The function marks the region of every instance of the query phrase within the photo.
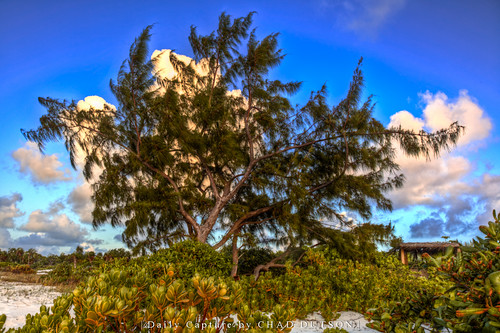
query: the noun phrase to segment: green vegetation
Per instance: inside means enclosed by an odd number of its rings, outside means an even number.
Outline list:
[[[41,306],[39,314],[27,316],[26,325],[22,328],[8,332],[128,332],[136,331],[147,332],[217,332],[215,325],[223,320],[228,324],[221,332],[289,332],[288,321],[303,319],[312,312],[319,312],[327,322],[335,321],[339,311],[350,310],[364,313],[374,321],[368,325],[383,332],[424,332],[424,324],[435,333],[446,327],[455,332],[498,332],[500,321],[500,218],[494,211],[494,221],[480,228],[486,238],[479,237],[468,246],[462,246],[460,252],[454,253],[451,248],[442,256],[428,257],[427,278],[405,266],[392,254],[376,253],[373,260],[345,258],[336,250],[325,245],[307,249],[299,259],[286,261],[284,271],[263,273],[256,281],[252,274],[243,276],[236,282],[230,275],[231,261],[229,257],[205,244],[194,241],[183,242],[155,254],[135,258],[121,257],[104,261],[70,293],[59,297],[51,309]],[[152,327],[153,323],[177,323],[177,328]],[[249,324],[245,329],[230,327],[229,323]],[[272,323],[273,328],[257,327],[259,322]],[[75,316],[70,316],[69,310],[73,306]],[[334,332],[333,328],[326,328],[324,332]]]
[[[404,178],[395,162],[395,151],[397,147],[410,156],[434,156],[454,146],[464,129],[456,123],[434,133],[416,132],[399,127],[387,128],[372,116],[374,104],[371,97],[362,101],[363,79],[360,60],[355,69],[345,97],[335,105],[329,105],[326,85],[311,94],[309,99],[295,107],[289,99],[301,86],[300,82],[282,82],[271,77],[271,70],[280,65],[285,53],[278,47],[278,34],[271,34],[258,41],[251,14],[234,20],[222,13],[216,31],[201,36],[193,26],[189,39],[194,59],[188,62],[170,52],[169,59],[176,73],[172,78],[165,78],[155,66],[160,58],[150,59],[148,49],[151,27],[147,27],[134,42],[111,88],[116,100],[116,108],[107,103],[100,109],[84,109],[76,101],[68,102],[50,98],[39,98],[40,102],[47,110],[36,130],[21,130],[26,139],[37,143],[41,150],[50,141],[64,141],[74,168],[78,157],[85,160],[84,177],[92,184],[95,207],[92,215],[94,227],[106,224],[125,226],[123,239],[136,254],[168,247],[181,240],[194,239],[203,243],[212,242],[215,249],[231,243],[233,274],[236,278],[240,247],[251,237],[257,246],[287,246],[285,256],[304,246],[328,244],[344,254],[373,256],[376,243],[393,241],[391,226],[368,224],[357,227],[355,232],[345,232],[354,226],[345,212],[367,221],[375,208],[389,211],[392,207],[386,192],[403,185]],[[284,267],[275,257],[261,268]]]
[[[256,282],[252,276],[243,276],[239,282],[229,277],[231,262],[207,245],[190,241],[158,254],[131,259],[128,263],[123,258],[103,263],[97,271],[78,285],[72,293],[60,297],[52,309],[42,307],[39,315],[28,316],[25,328],[40,332],[44,329],[50,331],[87,332],[129,332],[147,322],[161,323],[166,322],[178,323],[181,327],[208,325],[215,325],[216,319],[231,322],[230,314],[236,316],[241,323],[250,324],[251,332],[288,332],[290,328],[276,329],[281,325],[285,326],[287,322],[301,318],[314,311],[319,311],[327,321],[335,320],[335,312],[348,309],[362,311],[372,304],[384,306],[394,299],[398,300],[410,295],[409,291],[424,286],[434,287],[426,279],[414,276],[393,257],[378,256],[376,264],[362,263],[340,258],[334,251],[327,248],[309,249],[301,259],[300,264],[292,267],[290,262],[283,274],[264,273]],[[200,273],[219,273],[214,277],[199,275],[194,268],[206,261],[208,257],[221,264]],[[272,322],[274,329],[261,329],[255,325],[260,322]],[[72,319],[68,313],[70,305],[74,306],[75,315]],[[223,332],[238,332],[234,329],[228,328]],[[201,332],[196,328],[185,332]],[[189,262],[178,258],[192,258]],[[213,332],[209,329],[202,332]]]
[[[189,38],[196,59],[187,65],[173,54],[169,55],[177,74],[170,80],[153,73],[155,60],[148,61],[147,47],[151,27],[146,28],[131,46],[129,55],[111,88],[119,104],[116,108],[106,105],[103,110],[82,110],[76,103],[40,98],[47,110],[38,129],[23,132],[27,139],[37,142],[41,150],[48,141],[64,140],[74,167],[77,154],[85,152],[84,176],[95,188],[93,222],[96,227],[105,223],[125,226],[123,239],[134,253],[115,249],[106,254],[84,253],[80,247],[72,254],[45,258],[32,251],[27,255],[19,248],[0,253],[1,268],[27,270],[31,266],[53,266],[45,281],[77,284],[73,291],[58,298],[52,308],[41,306],[39,314],[27,316],[25,327],[7,332],[249,332],[290,332],[289,322],[317,311],[329,322],[336,319],[340,310],[364,312],[374,320],[369,326],[385,332],[423,332],[425,323],[435,331],[446,327],[458,332],[497,332],[500,312],[500,221],[494,212],[495,221],[480,229],[487,236],[456,254],[449,251],[443,256],[429,259],[423,275],[401,264],[394,255],[377,252],[377,244],[395,245],[402,240],[394,237],[392,226],[367,223],[351,225],[344,210],[368,220],[373,208],[392,209],[386,193],[404,183],[394,159],[396,141],[408,155],[428,157],[454,145],[464,129],[455,123],[436,133],[416,132],[395,128],[387,129],[372,116],[373,104],[370,98],[361,104],[363,76],[358,63],[346,97],[337,105],[328,107],[325,87],[314,93],[302,107],[293,107],[287,97],[299,89],[300,82],[283,83],[269,79],[269,71],[284,59],[275,33],[259,41],[251,28],[252,14],[235,20],[222,13],[216,33],[200,37],[194,27]],[[0,333],[6,319],[0,315]],[[343,331],[328,327],[325,332]],[[101,174],[95,177],[96,166]]]
[[[485,238],[477,237],[470,246],[462,246],[461,251],[454,254],[451,248],[442,256],[434,258],[427,255],[428,264],[437,269],[436,277],[450,286],[445,292],[436,295],[428,290],[423,290],[412,297],[401,302],[393,302],[388,306],[369,310],[376,322],[372,327],[389,332],[424,332],[421,325],[424,321],[430,322],[432,327],[437,331],[447,327],[455,332],[500,332],[500,217],[493,211],[493,221],[479,227]]]

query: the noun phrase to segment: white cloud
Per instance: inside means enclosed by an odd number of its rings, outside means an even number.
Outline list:
[[[83,100],[79,100],[76,109],[79,111],[90,111],[91,109],[98,110],[106,110],[104,109],[116,110],[115,106],[105,101],[101,96],[86,96]],[[75,154],[75,163],[78,168],[82,169],[84,168],[86,155],[82,148],[77,144]],[[89,136],[90,130],[86,129],[82,129],[79,134],[80,141],[84,141]],[[94,171],[94,177],[98,177],[102,170],[94,166],[93,173]],[[94,128],[96,124],[88,122],[84,124],[90,128]]]
[[[473,184],[474,188],[474,194],[479,197],[484,206],[484,213],[480,215],[477,219],[480,224],[486,224],[487,222],[492,220],[492,211],[495,210],[500,214],[500,175],[494,175],[487,173],[483,174],[481,179],[477,179]]]
[[[460,91],[459,97],[455,100],[450,100],[442,91],[435,94],[428,92],[420,95],[423,106],[423,118],[415,117],[407,111],[400,111],[392,116],[389,126],[399,126],[416,131],[423,129],[434,131],[446,128],[456,120],[461,125],[465,126],[465,135],[458,140],[458,148],[449,153],[443,153],[440,157],[427,162],[424,157],[418,158],[408,157],[398,149],[396,160],[406,178],[403,188],[394,191],[389,195],[396,209],[407,208],[416,205],[425,205],[434,213],[429,216],[424,216],[410,227],[411,234],[416,237],[435,236],[441,232],[453,235],[477,230],[477,224],[482,222],[476,218],[481,214],[484,208],[489,209],[492,205],[500,203],[500,176],[482,175],[483,179],[473,178],[474,164],[466,155],[468,148],[473,147],[490,135],[492,127],[491,121],[486,115],[483,109],[464,91]],[[491,216],[491,209],[486,213]]]
[[[18,202],[22,201],[22,197],[20,193],[15,193],[10,196],[4,196],[0,197],[0,228],[14,228],[14,218],[24,215],[17,206]],[[1,241],[0,244],[1,247]]]
[[[71,180],[69,168],[64,171],[59,169],[62,165],[56,154],[48,155],[44,155],[40,152],[36,143],[32,142],[27,142],[24,147],[18,149],[12,153],[12,157],[19,163],[19,172],[30,175],[33,182],[47,184],[59,181],[67,181]]]
[[[86,182],[76,187],[75,187],[68,197],[67,201],[70,205],[72,210],[80,217],[80,221],[86,223],[92,223],[92,212],[94,208],[94,205],[91,199],[92,191],[91,187],[89,183]]]
[[[398,149],[396,161],[400,166],[407,180],[403,188],[395,191],[390,195],[397,209],[413,204],[430,204],[445,197],[451,193],[467,193],[470,189],[463,179],[473,171],[473,165],[465,156],[443,153],[442,157],[427,162],[424,157],[418,158],[408,157]],[[468,96],[466,91],[461,91],[457,102],[449,101],[447,96],[442,91],[435,94],[427,93],[420,95],[425,106],[423,110],[423,119],[415,117],[407,111],[400,111],[392,116],[389,126],[399,126],[416,131],[427,129],[434,131],[445,128],[455,121],[466,128],[464,136],[459,139],[458,145],[462,147],[473,144],[489,136],[492,127],[491,122],[485,115],[483,110]],[[478,131],[477,126],[481,127]]]
[[[154,71],[156,75],[163,79],[172,80],[177,77],[178,73],[171,62],[170,57],[173,54],[177,60],[181,62],[186,66],[191,65],[195,68],[197,73],[206,75],[206,71],[202,70],[202,66],[197,66],[192,58],[184,55],[180,55],[173,52],[169,49],[165,49],[161,50],[155,50],[150,58],[154,61]]]
[[[403,208],[409,205],[433,204],[434,202],[442,200],[447,197],[449,193],[463,192],[464,193],[468,191],[469,187],[462,179],[473,170],[470,161],[461,156],[448,156],[427,162],[423,160],[400,155],[397,162],[406,178],[403,188],[393,191],[390,196],[393,201],[395,208]]]
[[[448,127],[452,122],[457,121],[461,124],[466,126],[465,134],[458,140],[458,145],[463,146],[467,145],[475,141],[482,140],[488,137],[492,129],[492,124],[490,119],[486,116],[484,111],[468,94],[467,90],[461,90],[456,101],[449,101],[448,96],[441,92],[433,94],[428,91],[421,95],[421,99],[426,105],[425,109],[423,110],[426,126],[433,131]]]
[[[106,102],[102,97],[98,96],[89,96],[84,99],[85,100],[80,100],[77,104],[77,110],[80,111],[85,110],[83,111],[88,111],[92,108],[96,110],[104,110],[105,107],[109,108],[113,110],[117,110],[115,106],[111,104]]]
[[[76,242],[81,243],[88,234],[88,231],[83,229],[69,218],[66,214],[50,214],[50,212],[44,212],[41,210],[35,210],[30,215],[27,223],[21,226],[19,230],[27,231],[38,236],[49,240],[53,240],[52,245],[71,244]]]
[[[419,131],[423,128],[425,124],[423,120],[419,118],[414,117],[410,112],[404,110],[396,113],[390,117],[390,122],[389,127],[394,126],[401,126],[405,129],[407,129],[415,131]]]
[[[155,50],[152,55],[151,58],[154,64],[154,71],[155,75],[168,80],[172,80],[178,77],[178,71],[174,67],[170,59],[171,56],[174,56],[177,61],[179,61],[186,66],[191,66],[195,71],[197,75],[204,76],[209,73],[209,63],[207,59],[201,59],[197,64],[194,59],[184,55],[178,54],[169,49],[163,49],[161,50]]]

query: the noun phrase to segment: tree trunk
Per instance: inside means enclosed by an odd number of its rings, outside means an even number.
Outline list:
[[[284,258],[292,251],[289,247],[287,250],[277,257],[276,257],[266,264],[264,265],[259,265],[255,268],[253,273],[255,281],[257,281],[260,275],[261,271],[267,271],[271,268],[279,268],[286,267],[286,265],[284,264],[277,264],[276,262],[283,259]]]
[[[231,273],[231,277],[232,277],[237,280],[237,275],[239,258],[238,253],[239,255],[239,250],[237,244],[239,232],[233,234],[232,247],[232,261],[233,265]]]

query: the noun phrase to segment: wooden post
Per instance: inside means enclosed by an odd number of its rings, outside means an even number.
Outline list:
[[[408,261],[407,252],[406,254],[403,248],[400,248],[401,256],[401,261],[404,265],[408,265]]]

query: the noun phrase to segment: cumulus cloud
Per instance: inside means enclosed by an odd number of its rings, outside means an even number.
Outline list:
[[[432,216],[423,217],[409,228],[411,237],[441,236],[437,233],[446,233],[453,236],[476,231],[478,222],[476,218],[494,203],[500,203],[500,197],[495,197],[500,189],[500,181],[494,176],[484,174],[482,179],[470,180],[475,170],[474,164],[467,156],[468,149],[477,145],[490,135],[492,127],[491,121],[476,101],[468,95],[467,91],[463,90],[456,99],[452,100],[442,92],[434,94],[427,92],[420,95],[423,108],[423,114],[421,118],[417,118],[407,111],[400,111],[392,116],[389,126],[399,126],[416,131],[423,129],[434,131],[447,127],[452,123],[457,121],[466,128],[464,136],[460,138],[457,144],[458,149],[449,153],[443,153],[441,157],[427,162],[424,157],[418,158],[408,157],[398,148],[396,161],[400,166],[406,180],[404,187],[389,194],[395,209],[407,208],[416,205],[424,205],[434,212],[438,212],[440,217]]]
[[[405,6],[406,0],[334,0],[328,1],[322,1],[323,12],[336,13],[335,17],[339,26],[345,28],[363,36],[371,37],[375,37],[380,29],[381,29],[388,19],[400,10]]]
[[[76,213],[79,217],[81,222],[91,224],[92,222],[92,212],[94,208],[94,205],[91,199],[92,191],[91,187],[89,183],[86,182],[74,188],[73,190],[69,195],[67,201],[71,207],[72,211]]]
[[[26,224],[22,225],[19,229],[31,233],[27,236],[21,237],[15,240],[16,243],[23,244],[29,243],[46,246],[50,245],[55,246],[69,246],[84,242],[89,233],[84,229],[73,221],[65,214],[59,214],[59,211],[54,209],[50,209],[46,213],[41,210],[36,210],[31,213]]]
[[[203,70],[203,66],[197,66],[192,58],[184,55],[180,55],[173,52],[169,49],[164,49],[160,50],[155,50],[151,57],[154,63],[154,71],[157,76],[164,79],[171,80],[177,77],[178,74],[171,61],[169,56],[174,55],[177,60],[181,62],[186,66],[193,65],[196,70],[197,74],[206,74],[206,70]]]
[[[108,108],[112,110],[116,110],[115,106],[111,104],[106,102],[102,97],[93,95],[95,96],[89,96],[84,99],[85,100],[80,100],[77,104],[77,110],[80,111],[84,110],[88,112],[91,108],[95,110],[103,110],[106,108]]]
[[[458,146],[464,146],[476,141],[482,140],[488,137],[492,129],[492,123],[489,117],[487,117],[483,109],[468,94],[467,90],[460,90],[457,101],[450,101],[447,95],[441,92],[433,94],[428,91],[420,96],[422,100],[426,105],[423,111],[426,126],[432,131],[435,131],[447,127],[455,121],[466,126],[466,130],[464,134],[458,141]]]
[[[441,158],[426,161],[423,157],[419,158],[409,157],[398,150],[396,161],[400,166],[407,180],[403,188],[395,191],[390,195],[396,208],[401,208],[413,204],[430,204],[443,199],[451,194],[470,193],[471,189],[465,179],[473,170],[473,165],[466,156],[444,153]],[[435,131],[447,127],[455,121],[466,127],[466,134],[459,140],[458,145],[462,147],[474,144],[490,135],[492,124],[478,104],[469,97],[466,91],[461,91],[456,101],[450,101],[444,93],[439,92],[435,94],[428,92],[421,95],[423,106],[423,118],[417,118],[407,111],[400,111],[392,116],[389,126],[399,126],[416,131],[424,129]],[[480,131],[475,127],[481,126]]]
[[[18,193],[15,193],[9,196],[4,196],[0,197],[0,228],[14,228],[14,218],[24,215],[25,214],[21,212],[17,206],[17,203],[22,201],[22,195]],[[2,242],[0,238],[0,248]]]
[[[12,157],[19,163],[19,172],[30,175],[33,182],[38,183],[47,184],[60,181],[67,181],[71,180],[69,168],[64,171],[60,170],[62,164],[58,159],[57,155],[54,154],[50,155],[44,155],[40,152],[36,143],[32,142],[27,142],[24,147],[18,149],[12,153]]]
[[[473,185],[474,190],[471,194],[477,197],[479,202],[484,208],[484,212],[477,217],[477,221],[481,224],[485,224],[492,219],[492,211],[495,210],[500,213],[500,175],[493,175],[488,173],[484,173],[480,179],[476,179]]]
[[[114,105],[107,102],[102,97],[93,95],[95,96],[88,96],[83,99],[78,101],[76,109],[79,111],[101,110],[109,109],[110,110],[116,110],[116,107]],[[77,144],[75,155],[75,163],[78,168],[83,169],[85,162],[86,153]],[[79,134],[79,138],[83,141],[89,134],[89,129],[82,129]],[[97,170],[97,168],[94,168],[94,176],[97,177],[103,170]],[[84,124],[90,128],[95,127],[95,123],[87,123]]]

